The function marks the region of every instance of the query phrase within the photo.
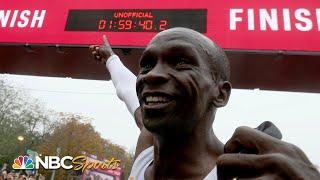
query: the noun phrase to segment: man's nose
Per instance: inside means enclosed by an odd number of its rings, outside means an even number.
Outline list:
[[[170,69],[163,64],[157,64],[156,66],[145,75],[144,79],[147,84],[161,84],[166,83],[169,79],[168,70]]]

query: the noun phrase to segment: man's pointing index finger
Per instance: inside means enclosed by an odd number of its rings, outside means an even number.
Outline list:
[[[103,37],[103,43],[108,47],[110,47],[110,45],[105,35],[103,35],[102,39]]]

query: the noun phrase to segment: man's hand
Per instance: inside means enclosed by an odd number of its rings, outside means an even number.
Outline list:
[[[95,59],[100,62],[104,64],[105,64],[109,57],[115,54],[112,49],[105,35],[104,34],[102,38],[103,40],[103,44],[101,46],[97,45],[91,45],[89,48],[91,51]]]
[[[238,127],[232,137],[225,145],[224,149],[225,153],[218,158],[217,165],[218,179],[248,178],[257,179],[306,179],[311,180],[316,179],[320,179],[320,175],[318,171],[308,159],[302,150],[301,150],[296,146],[272,137],[257,130],[247,127]]]

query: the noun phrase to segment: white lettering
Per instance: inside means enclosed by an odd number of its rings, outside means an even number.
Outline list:
[[[1,27],[6,27],[8,20],[10,16],[11,10],[6,10],[8,11],[2,10],[0,10],[0,17]]]
[[[31,28],[35,27],[36,23],[38,22],[37,28],[41,28],[43,23],[46,11],[47,10],[41,10],[41,14],[39,16],[39,10],[35,10],[32,20],[30,28],[31,26]]]
[[[229,13],[230,17],[230,22],[229,26],[230,30],[236,30],[240,28],[239,24],[247,22],[247,31],[254,31],[258,30],[263,31],[292,31],[292,29],[305,32],[315,30],[320,32],[320,8],[309,9],[303,8],[292,9],[288,8],[277,9],[275,8],[260,8],[255,9],[255,8],[241,9],[230,9]],[[247,15],[244,15],[245,11],[247,11]]]
[[[291,24],[290,13],[289,9],[283,9],[283,15],[284,29],[286,31],[291,31]]]
[[[26,16],[30,16],[31,12],[32,11],[27,10],[23,10],[20,15],[20,18],[21,20],[17,22],[17,26],[21,28],[23,28],[27,26],[29,21],[29,18]]]
[[[56,169],[60,168],[60,162],[59,164],[60,158],[57,156],[49,156],[49,169]]]
[[[318,29],[320,32],[320,9],[316,9],[316,15],[317,19]]]
[[[14,10],[13,16],[10,23],[10,27],[14,27],[14,26],[16,19],[17,16],[19,11],[18,10]]]
[[[276,31],[278,30],[278,25],[277,14],[277,10],[275,9],[271,9],[271,17],[269,14],[267,10],[268,9],[261,9],[259,10],[260,22],[260,28],[262,31],[266,31],[267,27],[267,23],[268,24],[271,30]]]
[[[252,9],[248,9],[248,30],[254,30],[255,29],[254,18],[254,10]]]
[[[243,13],[243,9],[230,9],[230,30],[236,30],[236,22],[241,22],[242,20],[242,18],[241,17],[237,17],[237,15],[236,17],[237,13]]]
[[[71,165],[67,166],[65,163],[66,160],[70,160],[70,161],[74,158],[70,156],[66,156],[62,158],[61,159],[60,163],[62,167],[62,168],[67,169],[71,169],[74,167]]]
[[[49,168],[48,163],[49,163],[48,160],[48,156],[45,156],[44,161],[44,163],[40,157],[36,156],[36,169],[39,169],[39,162],[41,164],[44,169],[48,169]]]
[[[296,28],[301,31],[310,31],[312,28],[312,22],[309,18],[303,17],[303,15],[308,16],[310,16],[310,11],[309,11],[306,9],[298,9],[295,11],[295,15],[296,19],[304,23],[306,25],[304,25],[301,23],[295,23]]]

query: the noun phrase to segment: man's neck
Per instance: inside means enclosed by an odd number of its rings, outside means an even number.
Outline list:
[[[200,130],[196,130],[192,133],[182,139],[169,139],[163,140],[161,137],[155,138],[154,149],[154,161],[152,165],[148,169],[147,175],[148,174],[155,179],[164,179],[173,178],[182,179],[189,178],[194,179],[203,178],[215,167],[218,156],[223,153],[223,145],[217,138],[214,134],[212,128],[211,128],[205,132]]]

